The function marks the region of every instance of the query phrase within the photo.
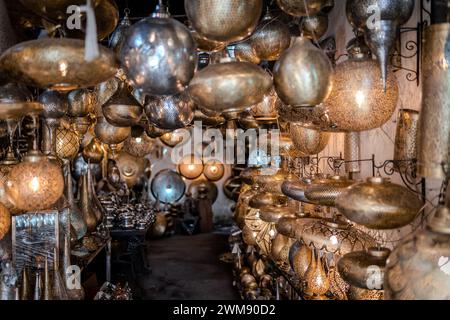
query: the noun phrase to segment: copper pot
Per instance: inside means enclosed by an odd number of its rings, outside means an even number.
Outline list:
[[[171,96],[155,96],[148,99],[145,105],[145,110],[148,120],[158,128],[173,130],[183,128],[191,123],[194,117],[194,111],[195,106],[193,101],[189,96],[186,91],[179,94]]]
[[[204,107],[208,109],[221,112],[226,111],[242,111],[249,106],[256,104],[262,101],[265,94],[270,90],[272,83],[270,75],[262,69],[255,65],[247,62],[228,62],[210,65],[197,73],[191,82],[189,88],[189,94],[196,104]]]
[[[257,57],[261,59],[261,60],[272,61],[278,60],[281,54],[290,46],[291,40],[288,26],[268,12],[263,18],[250,39],[251,46],[252,46]]]
[[[84,50],[85,44],[82,40],[63,38],[65,39],[48,38],[23,42],[7,50],[0,58],[0,67],[10,78],[16,81],[33,87],[46,88],[57,90],[70,90],[94,86],[114,76],[117,70],[118,65],[113,52],[104,47],[100,46],[100,53],[99,57],[89,62],[85,61]]]
[[[418,197],[406,188],[396,184],[391,183],[389,179],[377,177],[375,178],[368,178],[366,182],[353,185],[340,194],[336,201],[336,206],[338,210],[350,220],[373,229],[393,229],[405,226],[413,221],[418,214],[423,204]]]
[[[298,17],[301,16],[309,16],[314,15],[320,12],[322,8],[328,5],[329,0],[306,0],[302,1],[294,0],[277,0],[278,6],[285,12],[290,15]]]
[[[349,284],[360,288],[372,290],[382,290],[383,288],[384,270],[386,265],[386,261],[391,251],[386,248],[370,248],[364,251],[358,251],[349,253],[343,256],[338,262],[338,270],[343,279]]]
[[[418,134],[419,112],[415,110],[405,109],[401,109],[399,112],[399,117],[397,121],[397,127],[395,140],[394,157],[393,156],[394,161],[411,160],[417,159],[417,138]]]
[[[423,104],[420,118],[419,139],[418,170],[419,175],[426,177],[438,179],[443,179],[446,177],[442,166],[448,170],[450,167],[450,124],[448,120],[450,117],[450,94],[447,89],[450,81],[450,71],[441,63],[447,59],[447,49],[446,45],[450,28],[450,23],[430,25],[426,30],[424,36],[425,42],[424,46],[423,67],[423,74],[427,75],[423,80],[422,98]]]
[[[275,88],[282,101],[286,104],[294,106],[314,106],[323,102],[329,96],[332,86],[332,69],[330,61],[323,51],[313,46],[308,38],[300,37],[296,41],[289,49],[285,51],[275,65],[274,70],[274,80]]]
[[[260,64],[261,60],[256,54],[256,53],[250,41],[248,39],[247,41],[243,41],[236,44],[234,48],[234,53],[235,57],[238,61],[245,62],[249,62],[255,64]]]
[[[303,154],[306,155],[314,155],[318,154],[324,150],[328,144],[331,136],[330,133],[307,128],[303,127],[300,123],[290,123],[290,132],[295,148]]]
[[[116,159],[117,165],[120,171],[121,175],[127,184],[128,188],[133,188],[138,182],[140,178],[144,175],[146,167],[149,166],[148,160],[141,157],[137,157],[133,156],[126,152],[121,152]]]
[[[185,8],[187,16],[193,28],[198,32],[201,37],[212,40],[226,42],[235,42],[241,40],[250,35],[254,31],[262,12],[263,4],[262,0],[194,0],[190,1],[185,1]]]
[[[105,103],[102,108],[104,116],[111,125],[122,127],[127,127],[132,126],[138,124],[141,119],[143,115],[143,109],[139,102],[135,99],[130,90],[123,81],[121,82],[118,89],[114,95]]]
[[[117,127],[112,125],[103,117],[99,117],[95,126],[94,130],[97,137],[100,141],[106,144],[118,144],[126,140],[130,136],[131,132],[131,127]]]
[[[347,188],[355,183],[355,181],[347,179],[346,177],[338,176],[334,176],[330,178],[324,178],[314,179],[311,184],[305,191],[305,196],[310,202],[321,205],[330,206],[335,206],[335,202],[338,196],[345,192]]]
[[[328,29],[328,16],[321,14],[317,15],[304,17],[301,22],[300,30],[302,35],[310,39],[316,40],[320,38],[325,35]]]
[[[69,117],[85,117],[94,110],[95,97],[89,90],[85,89],[80,89],[72,91],[68,94],[69,105],[68,112]]]

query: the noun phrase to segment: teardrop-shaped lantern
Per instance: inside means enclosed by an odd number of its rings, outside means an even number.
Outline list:
[[[173,130],[182,128],[190,124],[194,117],[194,111],[195,106],[194,103],[186,91],[179,94],[171,96],[154,96],[148,98],[145,106],[145,110],[148,120],[157,127],[161,129]]]
[[[263,9],[263,0],[185,0],[185,10],[188,18],[192,26],[200,36],[208,39],[230,43],[239,41],[251,35],[257,25]]]
[[[0,59],[0,68],[5,72],[8,77],[17,82],[27,85],[40,88],[47,88],[57,90],[70,90],[94,86],[114,76],[117,71],[118,64],[112,51],[102,46],[99,47],[99,56],[95,59],[91,61],[85,61],[85,42],[81,40],[65,38],[44,38],[20,43],[4,52]]]
[[[278,60],[281,54],[290,46],[291,40],[290,34],[288,26],[268,12],[263,18],[250,39],[250,43],[254,50],[256,55],[262,60],[273,61]]]
[[[279,97],[286,104],[294,106],[314,106],[323,102],[328,96],[332,88],[332,67],[330,61],[323,51],[313,46],[309,39],[301,37],[300,36],[292,47],[285,51],[275,65],[274,70],[274,85]]]
[[[103,114],[109,123],[115,126],[124,127],[129,127],[138,124],[142,117],[143,113],[143,109],[139,102],[135,99],[125,82],[122,81],[119,85],[118,89],[115,93],[105,104],[102,108]]]
[[[176,20],[169,17],[162,17],[158,12],[151,17],[142,20],[133,25],[128,31],[120,53],[120,58],[122,66],[127,77],[135,89],[140,89],[150,95],[169,95],[182,92],[194,75],[194,73],[197,63],[196,44],[188,28]]]
[[[222,112],[225,111],[242,111],[250,106],[258,103],[262,101],[264,96],[270,89],[272,85],[272,80],[269,74],[259,67],[253,64],[246,62],[227,62],[210,65],[197,73],[191,82],[189,88],[189,94],[196,104],[211,110]]]

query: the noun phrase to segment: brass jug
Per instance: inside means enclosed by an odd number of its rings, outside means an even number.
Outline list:
[[[306,286],[305,293],[312,297],[312,299],[319,299],[323,298],[330,288],[330,284],[321,259],[320,253],[316,253],[313,249],[311,262],[305,275],[307,285]]]

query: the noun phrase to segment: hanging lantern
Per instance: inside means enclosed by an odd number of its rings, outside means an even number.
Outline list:
[[[420,120],[419,139],[418,170],[418,174],[422,176],[437,179],[445,179],[446,175],[442,167],[450,169],[450,121],[450,93],[448,89],[449,86],[450,72],[446,65],[448,54],[447,41],[450,30],[450,23],[438,24],[429,26],[426,30],[424,36],[425,41],[423,49],[423,74],[428,76],[423,78],[422,95],[422,104]]]
[[[390,183],[389,179],[376,177],[374,178],[368,178],[366,182],[353,185],[339,195],[336,201],[336,206],[339,211],[350,220],[372,229],[393,229],[402,227],[412,222],[416,217],[420,211],[422,203],[418,197],[406,188],[399,185]]]
[[[450,253],[450,211],[448,207],[440,207],[433,218],[429,223],[427,228],[404,241],[396,247],[388,259],[385,272],[384,287],[386,299],[393,300],[450,300],[450,265],[449,261]]]
[[[219,161],[215,160],[211,159],[213,160],[210,160],[205,163],[203,173],[208,180],[211,181],[219,181],[223,177],[225,172],[225,168],[223,164]]]
[[[80,142],[79,137],[75,131],[66,129],[59,127],[56,131],[56,152],[57,156],[61,159],[65,159],[70,160],[74,159],[77,154],[80,147]]]
[[[300,123],[290,123],[290,132],[295,148],[303,154],[306,155],[314,155],[318,154],[324,150],[328,144],[331,136],[330,133],[320,131],[303,127]]]
[[[202,37],[212,40],[230,43],[239,41],[251,35],[256,27],[262,12],[263,6],[263,0],[190,0],[185,2],[185,10],[188,18],[194,30]]]
[[[215,203],[218,197],[218,189],[215,183],[212,182],[207,180],[201,179],[197,179],[199,180],[194,181],[190,184],[188,188],[188,192],[191,194],[192,198],[197,200],[202,199],[202,196],[206,196],[211,202],[213,204]]]
[[[348,173],[358,173],[361,171],[360,164],[359,160],[361,159],[361,154],[360,133],[358,132],[351,132],[345,133],[344,142],[344,149],[345,171]]]
[[[68,110],[68,115],[71,117],[86,117],[90,113],[94,111],[95,95],[86,89],[80,89],[72,91],[68,94],[69,107]]]
[[[125,142],[124,146],[124,150],[130,154],[136,157],[143,157],[151,153],[155,145],[155,140],[151,138],[144,132],[142,134],[136,137],[134,137],[130,136]]]
[[[181,175],[186,178],[190,180],[193,180],[199,177],[203,172],[204,166],[202,160],[197,157],[194,155],[187,155],[181,159],[178,165],[178,170]]]
[[[162,134],[159,138],[161,142],[167,146],[172,148],[174,147],[189,137],[186,137],[185,131],[181,129],[178,130],[176,130]]]
[[[395,139],[394,152],[394,162],[398,162],[394,169],[399,170],[407,168],[409,161],[413,161],[417,159],[417,145],[419,121],[419,112],[415,110],[405,109],[401,109],[399,112],[399,116],[397,122],[397,126]],[[401,162],[406,160],[407,162]]]
[[[58,119],[63,117],[67,113],[68,109],[68,103],[67,96],[57,91],[50,90],[46,90],[39,96],[38,101],[45,107],[41,115],[45,118]]]
[[[314,15],[318,13],[325,7],[329,5],[329,0],[277,0],[278,6],[285,12],[290,15],[298,17],[301,16],[310,16]]]
[[[30,151],[24,158],[23,162],[18,164],[13,167],[8,175],[5,185],[6,192],[13,203],[18,209],[26,211],[32,211],[48,209],[59,200],[64,191],[64,180],[61,168],[54,162],[50,160],[37,151]]]
[[[258,66],[247,62],[227,62],[210,65],[197,73],[191,82],[189,88],[189,94],[196,104],[208,109],[221,112],[226,111],[242,111],[250,106],[258,103],[262,101],[265,94],[270,90],[272,83],[270,75]]]
[[[325,35],[328,29],[328,15],[318,14],[320,15],[309,16],[303,17],[301,22],[300,31],[303,36],[313,40],[317,40],[321,38],[321,37]]]
[[[101,117],[97,118],[97,122],[94,128],[95,134],[100,141],[106,144],[118,144],[126,140],[130,136],[131,132],[131,127],[117,127],[112,125],[107,121],[105,117]]]
[[[189,83],[193,76],[197,63],[197,58],[195,41],[186,26],[174,19],[170,18],[163,8],[159,8],[159,10],[150,17],[142,20],[130,27],[120,53],[120,57],[121,63],[127,78],[136,89],[140,89],[150,95],[169,95],[181,92]]]
[[[333,123],[335,127],[342,131],[349,131],[353,132],[369,130],[380,127],[390,119],[394,113],[396,108],[399,95],[397,81],[395,76],[391,70],[387,77],[387,88],[385,92],[382,82],[380,82],[381,74],[376,62],[372,59],[359,48],[360,44],[352,42],[348,50],[350,59],[337,65],[335,71],[334,85],[330,95],[324,104],[329,121]]]
[[[144,175],[146,167],[148,167],[149,163],[148,159],[136,157],[131,155],[126,152],[121,152],[116,159],[117,167],[119,168],[121,176],[125,181],[128,187],[128,188],[132,188],[138,183],[140,178]]]
[[[11,217],[9,212],[7,208],[1,203],[0,204],[0,240],[2,240],[7,233],[8,233],[11,226]]]
[[[179,129],[185,127],[191,123],[194,117],[194,111],[195,106],[192,100],[186,91],[179,94],[171,96],[155,96],[148,99],[145,105],[145,112],[150,123],[161,129],[172,130]]]
[[[250,39],[250,43],[257,57],[262,60],[273,61],[278,60],[281,54],[290,46],[291,40],[288,26],[268,12],[267,12],[253,34]]]
[[[292,47],[285,51],[275,65],[274,70],[274,84],[278,95],[285,104],[296,106],[314,106],[323,102],[328,96],[332,87],[332,69],[330,61],[323,51],[313,46],[308,38],[299,37]]]
[[[103,114],[107,121],[111,124],[115,126],[122,127],[129,127],[138,124],[142,117],[143,113],[143,109],[139,102],[135,99],[125,82],[121,81],[118,89],[110,99],[104,104],[102,108]]]
[[[181,176],[177,172],[169,170],[162,170],[153,177],[151,184],[151,190],[154,197],[158,200],[163,203],[174,203],[180,200],[185,194],[186,186]]]
[[[234,55],[237,60],[241,62],[249,62],[255,64],[259,64],[261,63],[261,59],[257,56],[255,51],[252,45],[248,39],[247,41],[243,41],[238,43],[234,46]]]
[[[94,86],[114,76],[117,71],[117,64],[114,54],[107,48],[100,46],[100,53],[99,57],[89,62],[85,60],[85,46],[84,41],[75,39],[61,38],[44,38],[42,39],[23,42],[7,50],[0,58],[0,68],[6,73],[8,77],[20,83],[31,86],[41,88],[47,88],[57,90],[70,90]]]
[[[8,156],[7,154],[7,158],[0,162],[0,201],[8,210],[13,215],[21,213],[23,211],[16,207],[12,201],[9,197],[7,193],[5,184],[8,176],[10,172],[14,165],[18,164],[18,160],[12,157],[12,155]]]
[[[110,39],[109,42],[109,47],[118,55],[123,45],[123,43],[126,37],[126,34],[131,25],[131,22],[128,15],[130,11],[126,9],[124,18],[121,21],[115,30],[112,34]]]

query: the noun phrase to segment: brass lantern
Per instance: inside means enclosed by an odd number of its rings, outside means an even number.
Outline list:
[[[80,144],[79,137],[75,131],[62,128],[58,128],[56,131],[56,153],[58,157],[62,159],[66,159],[70,160],[74,158],[78,153],[79,147],[80,149]]]
[[[318,154],[324,150],[328,144],[331,136],[330,133],[308,128],[303,127],[300,123],[290,123],[290,132],[294,145],[298,151],[305,155],[314,155]]]
[[[26,211],[32,211],[48,209],[59,200],[64,191],[64,179],[62,173],[61,167],[37,151],[30,151],[24,158],[23,162],[18,164],[13,167],[8,175],[5,185],[7,195],[18,209]]]
[[[150,153],[153,149],[155,145],[155,140],[151,138],[144,132],[139,136],[135,137],[131,136],[125,141],[124,146],[124,150],[130,154],[137,157],[143,157]]]
[[[197,157],[194,155],[188,155],[184,157],[183,157],[178,165],[178,170],[181,175],[187,179],[193,180],[199,177],[203,172],[204,166],[202,160]]]

